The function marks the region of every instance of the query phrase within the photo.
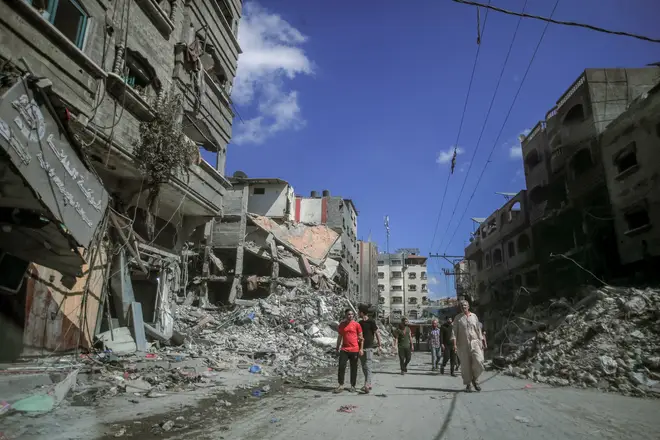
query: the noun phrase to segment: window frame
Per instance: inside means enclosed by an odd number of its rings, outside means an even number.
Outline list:
[[[78,0],[63,0],[69,2],[81,13],[81,19],[78,24],[76,40],[71,42],[79,49],[83,51],[86,38],[88,23],[90,16]],[[63,34],[61,30],[56,27],[54,22],[56,17],[60,0],[48,0],[49,2],[45,10],[48,14],[47,18],[41,14],[42,18],[47,21],[60,32]],[[23,0],[31,6],[34,7],[33,0]]]

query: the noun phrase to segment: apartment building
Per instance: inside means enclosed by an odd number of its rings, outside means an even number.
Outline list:
[[[295,209],[295,221],[310,225],[326,225],[341,235],[341,240],[334,246],[331,256],[340,260],[340,268],[342,279],[342,283],[348,291],[350,298],[356,300],[360,297],[359,263],[357,231],[357,223],[358,211],[352,200],[336,196],[332,196],[328,190],[324,190],[320,195],[317,191],[312,191],[309,197],[296,196]]]
[[[476,297],[476,286],[477,282],[476,277],[477,270],[476,269],[476,261],[465,259],[454,264],[454,280],[455,284],[456,298],[462,299],[466,299],[471,303],[475,301]]]
[[[654,276],[660,254],[660,175],[660,88],[659,84],[631,103],[627,110],[609,124],[602,135],[601,143],[602,161],[604,165],[607,185],[612,208],[619,256],[622,264],[636,266]]]
[[[421,317],[425,306],[429,301],[429,295],[427,269],[427,257],[419,255],[419,248],[404,248],[389,254],[385,253],[378,254],[378,280],[380,317],[390,319],[394,321],[399,320],[405,315],[410,319],[416,319]]]
[[[226,149],[231,138],[233,114],[229,100],[240,48],[236,36],[243,3],[239,0],[71,0],[64,2],[0,1],[0,91],[10,99],[2,103],[3,165],[22,173],[30,188],[39,188],[45,181],[58,190],[44,202],[52,205],[44,217],[52,220],[42,233],[54,238],[47,246],[49,258],[21,254],[21,259],[31,261],[38,279],[57,280],[57,292],[67,292],[87,276],[82,268],[98,253],[102,268],[106,266],[105,248],[96,239],[110,227],[119,252],[112,259],[113,317],[121,325],[133,324],[142,350],[145,336],[139,329],[142,319],[162,336],[173,331],[168,299],[182,278],[171,262],[178,261],[194,230],[222,214],[223,198],[232,184],[224,177]],[[20,292],[30,297],[28,315],[45,316],[55,290],[41,287],[25,293],[25,285]],[[64,334],[50,335],[39,343],[31,328],[42,328],[37,321],[26,328],[26,338],[34,343],[70,349],[71,341],[58,341]],[[2,205],[8,208],[27,208],[23,203],[2,194]],[[60,317],[68,311],[68,306],[53,309],[58,318],[76,322],[75,315]],[[212,165],[201,158],[199,148],[215,153],[216,159]],[[81,333],[94,335],[101,325],[92,311],[92,329]],[[99,281],[94,301],[100,301],[104,281]],[[2,188],[15,187],[19,181],[3,182]],[[2,238],[2,247],[16,241]],[[40,157],[36,150],[46,150]]]

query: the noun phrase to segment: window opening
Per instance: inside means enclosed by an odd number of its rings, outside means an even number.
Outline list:
[[[75,0],[26,0],[28,4],[32,5],[40,14],[56,28],[68,39],[74,43],[77,47],[82,49],[88,21],[88,16],[80,4]]]
[[[616,167],[619,174],[620,174],[638,165],[636,154],[636,142],[632,142],[615,154],[613,158],[613,162]]]
[[[265,188],[261,187],[255,187],[253,190],[253,194],[256,195],[264,195],[265,193]]]

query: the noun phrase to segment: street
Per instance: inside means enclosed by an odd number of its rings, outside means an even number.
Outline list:
[[[398,374],[398,362],[391,358],[375,364],[374,390],[368,395],[345,393],[338,395],[331,394],[336,378],[328,377],[301,388],[255,401],[230,423],[223,417],[214,418],[217,422],[206,419],[204,424],[175,433],[169,438],[194,439],[276,439],[299,440],[312,438],[316,440],[346,438],[407,438],[412,440],[457,439],[521,440],[540,439],[583,439],[594,438],[617,439],[654,439],[660,431],[660,401],[626,397],[589,390],[579,390],[568,388],[553,388],[487,372],[482,376],[483,392],[464,394],[461,378],[431,374],[429,353],[415,353],[406,377]],[[337,412],[344,405],[357,405],[352,413]],[[362,384],[362,374],[360,370],[358,386]]]

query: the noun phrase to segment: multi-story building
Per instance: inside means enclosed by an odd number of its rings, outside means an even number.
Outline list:
[[[476,261],[465,259],[454,264],[454,280],[455,284],[456,298],[461,299],[466,299],[472,303],[476,298]]]
[[[619,255],[622,265],[637,265],[649,275],[655,275],[654,263],[660,255],[660,175],[660,88],[660,83],[631,103],[627,110],[608,125],[601,138],[601,151],[613,214]]]
[[[376,243],[369,241],[364,241],[360,240],[359,243],[359,302],[373,306],[377,306],[379,293],[378,286],[378,249]]]
[[[394,321],[399,320],[405,315],[410,319],[416,319],[422,316],[424,307],[429,302],[429,295],[427,269],[427,257],[419,255],[419,249],[413,248],[404,248],[389,254],[385,253],[378,254],[378,281],[380,313],[382,318],[389,318]]]
[[[312,191],[309,197],[296,196],[295,209],[295,221],[310,225],[326,225],[341,235],[341,239],[335,246],[331,255],[340,260],[340,267],[344,285],[350,298],[357,300],[359,296],[359,265],[358,256],[357,221],[358,212],[352,200],[336,196],[331,196],[329,190],[324,190],[321,195],[316,191]]]
[[[164,335],[171,331],[171,315],[167,310],[168,284],[178,285],[180,278],[173,272],[161,273],[177,261],[195,229],[222,213],[223,197],[231,184],[224,176],[227,143],[231,140],[233,114],[230,95],[240,49],[236,35],[242,7],[241,0],[114,0],[71,0],[67,2],[0,1],[0,70],[0,90],[4,93],[12,82],[24,76],[25,103],[20,95],[16,109],[26,120],[2,124],[4,137],[25,166],[43,171],[42,181],[52,179],[61,194],[64,235],[75,240],[66,240],[66,250],[86,248],[108,203],[114,239],[122,244],[113,262],[113,315],[124,326],[142,316]],[[60,278],[49,270],[68,276],[64,285],[73,286],[83,275],[82,266],[89,255],[63,256],[60,242],[48,245],[58,257],[50,262],[29,256],[30,260],[53,269],[37,268],[38,278],[49,280]],[[29,161],[31,147],[49,145],[53,152]],[[213,165],[200,157],[199,147],[217,154]],[[86,226],[81,227],[66,220],[77,215]],[[126,256],[129,252],[138,269],[139,277]],[[39,107],[42,117],[35,121],[34,107]],[[23,133],[25,139],[19,141],[12,133]],[[43,306],[43,301],[34,300],[31,307]],[[49,342],[65,350],[70,346]],[[34,310],[26,312],[36,316],[42,312]],[[64,170],[72,179],[60,177]],[[10,103],[2,103],[3,109],[10,109]],[[57,159],[63,167],[54,169]],[[98,329],[101,323],[91,319]]]

